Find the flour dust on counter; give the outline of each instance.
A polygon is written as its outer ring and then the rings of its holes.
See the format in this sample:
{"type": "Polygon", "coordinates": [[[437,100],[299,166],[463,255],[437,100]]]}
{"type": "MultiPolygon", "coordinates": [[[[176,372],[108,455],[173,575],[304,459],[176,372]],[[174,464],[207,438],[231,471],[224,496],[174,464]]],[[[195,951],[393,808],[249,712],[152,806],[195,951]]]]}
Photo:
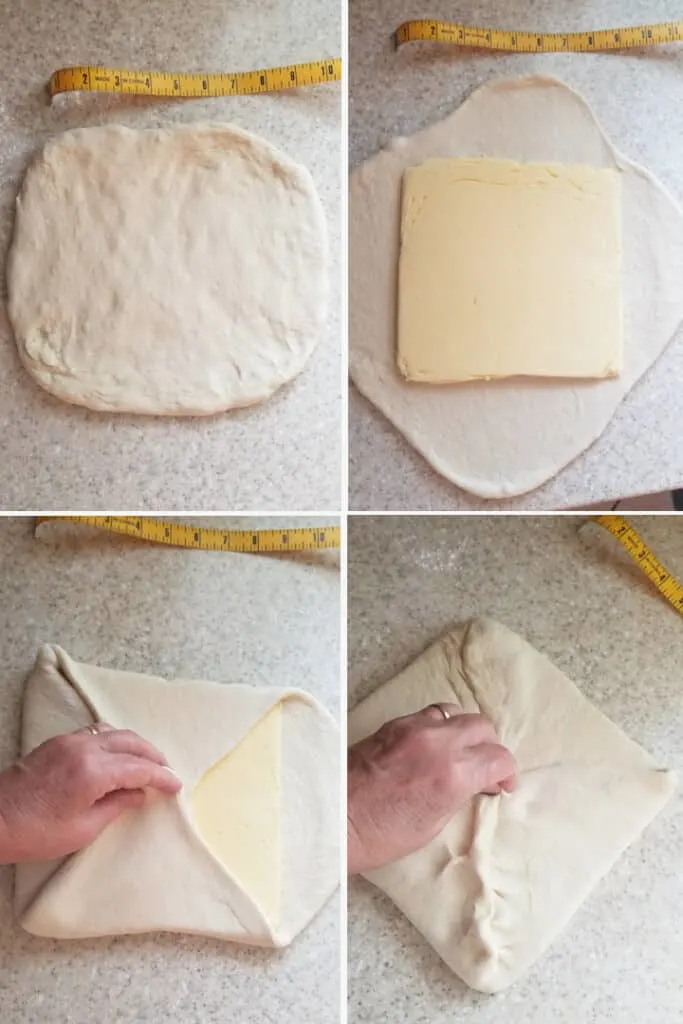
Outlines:
{"type": "Polygon", "coordinates": [[[137,1024],[140,1020],[220,1022],[227,1008],[243,1022],[275,1019],[285,1002],[294,1019],[339,1024],[340,918],[340,605],[338,520],[309,517],[168,518],[101,517],[36,519],[0,517],[0,624],[5,654],[0,739],[0,961],[2,965],[3,1020],[24,1024],[48,1018],[84,1024],[92,1019],[93,984],[107,995],[97,1017],[108,1024],[137,1024]],[[263,539],[263,548],[234,549],[245,537],[263,539]],[[119,532],[127,524],[139,534],[119,532]]]}
{"type": "Polygon", "coordinates": [[[683,1013],[678,978],[681,943],[673,910],[681,896],[681,793],[676,774],[681,762],[680,636],[683,595],[682,523],[678,517],[350,516],[348,532],[348,934],[349,1024],[393,1024],[399,1000],[402,1021],[450,1020],[492,1024],[502,1018],[536,1024],[556,1019],[654,1023],[672,1012],[683,1013]]]}

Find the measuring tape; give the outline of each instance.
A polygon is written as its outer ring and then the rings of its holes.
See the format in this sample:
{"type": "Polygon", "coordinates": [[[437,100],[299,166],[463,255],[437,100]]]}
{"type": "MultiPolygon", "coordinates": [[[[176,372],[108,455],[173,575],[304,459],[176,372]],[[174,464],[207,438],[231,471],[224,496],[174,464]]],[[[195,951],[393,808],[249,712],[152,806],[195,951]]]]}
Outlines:
{"type": "Polygon", "coordinates": [[[247,72],[221,73],[210,74],[198,73],[177,74],[169,72],[147,71],[91,66],[77,66],[60,69],[51,76],[49,84],[50,95],[75,91],[113,92],[125,94],[185,98],[237,96],[279,91],[341,80],[341,59],[331,59],[318,62],[303,63],[247,72]]]}
{"type": "Polygon", "coordinates": [[[395,34],[396,47],[415,41],[425,41],[451,43],[461,47],[523,53],[578,52],[592,52],[616,50],[674,43],[683,40],[683,21],[590,31],[566,33],[548,33],[522,32],[471,26],[434,20],[412,20],[401,24],[395,34]]]}
{"type": "Polygon", "coordinates": [[[683,615],[683,586],[675,577],[670,574],[645,543],[639,534],[623,517],[616,515],[601,515],[591,518],[594,522],[606,529],[622,546],[638,565],[645,575],[665,598],[679,613],[683,615]]]}
{"type": "Polygon", "coordinates": [[[316,527],[257,530],[227,530],[199,527],[177,522],[129,516],[52,516],[38,518],[36,527],[48,522],[69,522],[89,526],[156,544],[201,550],[224,551],[240,553],[263,553],[296,552],[340,548],[341,527],[328,525],[316,527]]]}

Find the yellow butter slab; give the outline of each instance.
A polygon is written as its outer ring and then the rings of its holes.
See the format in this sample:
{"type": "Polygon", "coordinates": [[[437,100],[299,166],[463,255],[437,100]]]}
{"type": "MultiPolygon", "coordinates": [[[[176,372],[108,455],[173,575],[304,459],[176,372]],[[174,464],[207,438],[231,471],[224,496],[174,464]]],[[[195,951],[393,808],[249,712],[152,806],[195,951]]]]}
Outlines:
{"type": "Polygon", "coordinates": [[[622,366],[620,182],[617,170],[549,163],[528,163],[480,158],[430,160],[405,172],[403,183],[400,260],[399,265],[398,368],[408,381],[441,383],[522,376],[578,378],[616,377],[622,366]]]}
{"type": "Polygon", "coordinates": [[[282,704],[276,704],[228,755],[210,768],[196,785],[192,795],[192,810],[196,826],[206,844],[252,898],[271,922],[278,922],[280,915],[280,872],[281,850],[280,827],[282,735],[282,704]]]}

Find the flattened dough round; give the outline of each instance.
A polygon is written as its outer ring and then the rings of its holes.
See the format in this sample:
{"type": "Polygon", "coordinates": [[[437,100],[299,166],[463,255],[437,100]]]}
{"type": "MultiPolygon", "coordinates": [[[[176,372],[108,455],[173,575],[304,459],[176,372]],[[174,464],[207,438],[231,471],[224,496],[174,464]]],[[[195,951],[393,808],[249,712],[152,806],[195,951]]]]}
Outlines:
{"type": "Polygon", "coordinates": [[[71,131],[48,143],[27,172],[18,201],[14,237],[8,264],[9,311],[21,358],[39,385],[66,401],[102,410],[181,415],[208,414],[261,401],[299,373],[319,340],[325,320],[327,289],[327,246],[324,216],[310,173],[268,143],[231,125],[193,125],[142,131],[116,126],[71,131]]]}
{"type": "Polygon", "coordinates": [[[501,498],[526,493],[551,478],[599,437],[622,399],[663,350],[683,321],[683,213],[656,178],[615,151],[583,99],[556,79],[534,76],[485,84],[448,118],[409,138],[398,138],[353,173],[350,188],[349,248],[350,373],[355,383],[442,475],[471,493],[486,498],[501,498]],[[396,301],[402,171],[433,157],[490,156],[522,162],[552,161],[618,169],[621,173],[623,262],[624,364],[620,377],[597,381],[569,381],[526,378],[447,385],[414,384],[403,380],[396,367],[396,301]]]}

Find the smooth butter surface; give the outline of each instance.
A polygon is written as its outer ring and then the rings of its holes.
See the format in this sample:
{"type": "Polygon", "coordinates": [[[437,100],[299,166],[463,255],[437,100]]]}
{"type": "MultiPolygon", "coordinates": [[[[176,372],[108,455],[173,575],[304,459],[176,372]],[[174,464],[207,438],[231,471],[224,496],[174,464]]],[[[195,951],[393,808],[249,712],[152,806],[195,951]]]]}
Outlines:
{"type": "Polygon", "coordinates": [[[545,377],[603,378],[618,375],[622,365],[620,186],[618,171],[587,167],[471,158],[428,161],[404,173],[399,271],[398,368],[407,380],[436,383],[526,375],[545,377]]]}
{"type": "Polygon", "coordinates": [[[276,925],[280,917],[281,809],[282,704],[278,702],[228,755],[210,768],[198,782],[192,794],[192,808],[195,824],[205,843],[258,905],[271,924],[276,925]]]}

